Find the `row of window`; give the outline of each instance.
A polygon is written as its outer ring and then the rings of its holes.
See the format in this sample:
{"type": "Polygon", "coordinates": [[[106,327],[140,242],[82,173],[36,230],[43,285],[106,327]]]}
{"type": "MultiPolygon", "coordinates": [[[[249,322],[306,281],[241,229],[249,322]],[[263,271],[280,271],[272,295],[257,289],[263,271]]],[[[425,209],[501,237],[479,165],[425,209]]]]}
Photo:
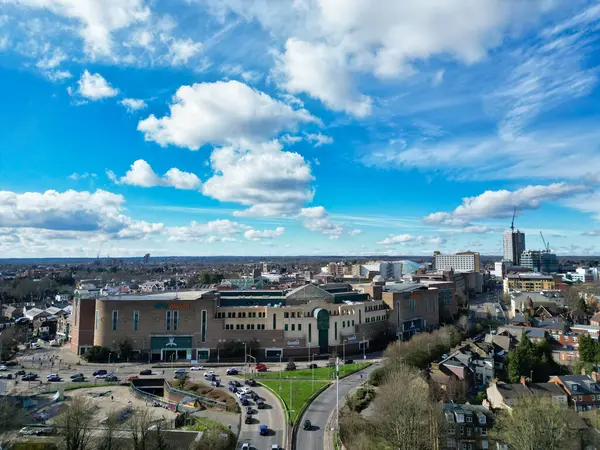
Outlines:
{"type": "Polygon", "coordinates": [[[228,313],[222,312],[217,312],[216,314],[216,318],[265,318],[267,313],[263,312],[247,312],[249,313],[243,312],[226,312],[228,313]]]}
{"type": "Polygon", "coordinates": [[[225,330],[245,330],[243,329],[250,330],[265,330],[265,325],[263,324],[234,324],[225,324],[225,330]]]}
{"type": "MultiPolygon", "coordinates": [[[[166,313],[166,331],[177,331],[179,324],[179,311],[167,310],[166,313]]],[[[118,310],[113,310],[111,317],[111,325],[112,331],[117,331],[118,325],[119,314],[118,310]]],[[[133,331],[139,331],[139,322],[140,314],[138,310],[133,311],[133,331]]],[[[96,331],[98,329],[99,321],[99,312],[97,309],[95,312],[94,327],[96,331]]]]}
{"type": "MultiPolygon", "coordinates": [[[[580,402],[584,401],[583,400],[583,396],[581,395],[575,395],[574,397],[573,395],[573,400],[580,402]]],[[[600,395],[591,395],[591,401],[600,401],[600,395]]]]}
{"type": "MultiPolygon", "coordinates": [[[[296,331],[296,324],[291,324],[291,331],[296,331]]],[[[302,331],[302,324],[297,324],[297,331],[302,331]]],[[[288,331],[289,329],[288,324],[284,324],[284,331],[288,331]]]]}
{"type": "Polygon", "coordinates": [[[365,312],[375,311],[378,310],[387,309],[388,307],[388,305],[384,303],[382,303],[377,305],[371,306],[365,306],[365,312]]]}
{"type": "Polygon", "coordinates": [[[351,321],[352,325],[350,325],[350,320],[346,321],[342,321],[342,328],[353,326],[354,326],[354,320],[351,321]]]}
{"type": "Polygon", "coordinates": [[[366,317],[365,319],[365,323],[372,323],[377,321],[386,320],[387,318],[387,316],[375,316],[373,317],[366,317]]]}
{"type": "Polygon", "coordinates": [[[487,436],[487,428],[471,427],[460,426],[459,428],[459,432],[460,436],[464,436],[465,434],[465,427],[466,429],[466,436],[472,436],[470,435],[475,434],[479,431],[481,436],[487,436]]]}

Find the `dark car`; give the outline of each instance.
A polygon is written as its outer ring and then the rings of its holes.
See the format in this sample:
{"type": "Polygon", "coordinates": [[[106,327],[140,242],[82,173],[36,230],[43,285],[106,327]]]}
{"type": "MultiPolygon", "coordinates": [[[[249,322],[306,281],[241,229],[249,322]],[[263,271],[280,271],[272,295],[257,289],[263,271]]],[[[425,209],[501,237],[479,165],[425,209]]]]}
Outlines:
{"type": "Polygon", "coordinates": [[[85,378],[83,374],[76,374],[70,377],[72,382],[81,382],[85,381],[85,378]]]}
{"type": "Polygon", "coordinates": [[[110,382],[115,382],[119,381],[118,377],[117,377],[114,375],[108,375],[105,379],[105,381],[110,382]]]}
{"type": "Polygon", "coordinates": [[[53,376],[48,376],[47,379],[48,382],[60,382],[61,380],[61,378],[57,375],[51,375],[53,376]]]}
{"type": "Polygon", "coordinates": [[[211,385],[215,387],[220,387],[221,385],[219,380],[215,380],[213,381],[212,381],[211,385]]]}
{"type": "Polygon", "coordinates": [[[246,413],[247,415],[251,415],[254,414],[254,411],[252,407],[250,406],[249,405],[246,409],[246,413]]]}
{"type": "Polygon", "coordinates": [[[237,388],[235,386],[231,385],[228,388],[229,391],[233,393],[237,392],[237,388]]]}
{"type": "Polygon", "coordinates": [[[268,435],[268,429],[267,425],[261,425],[259,429],[259,433],[261,436],[268,435]]]}
{"type": "Polygon", "coordinates": [[[25,375],[26,373],[26,371],[21,369],[21,370],[16,371],[15,374],[17,376],[25,375]]]}
{"type": "Polygon", "coordinates": [[[140,375],[152,375],[152,370],[150,369],[145,369],[139,372],[140,375]]]}
{"type": "Polygon", "coordinates": [[[354,360],[350,359],[346,359],[348,360],[345,360],[345,364],[354,364],[354,360]]]}
{"type": "Polygon", "coordinates": [[[249,405],[249,401],[247,397],[246,396],[242,396],[242,398],[240,400],[243,406],[247,406],[249,405]]]}
{"type": "Polygon", "coordinates": [[[245,418],[245,423],[247,424],[251,424],[253,423],[253,419],[251,415],[247,415],[245,418]]]}
{"type": "Polygon", "coordinates": [[[266,405],[264,401],[262,400],[257,400],[256,405],[257,403],[257,408],[260,409],[264,409],[266,405]]]}
{"type": "Polygon", "coordinates": [[[310,430],[312,429],[312,425],[310,420],[305,420],[303,425],[303,429],[306,430],[310,430]]]}
{"type": "Polygon", "coordinates": [[[254,393],[256,392],[251,392],[250,394],[250,398],[251,397],[253,401],[257,401],[259,398],[258,394],[254,393]]]}
{"type": "Polygon", "coordinates": [[[107,375],[107,370],[102,369],[93,372],[93,376],[103,375],[107,375]]]}
{"type": "Polygon", "coordinates": [[[228,368],[226,372],[227,375],[238,375],[238,370],[235,368],[228,368]]]}
{"type": "Polygon", "coordinates": [[[251,386],[256,386],[256,381],[254,379],[250,378],[250,379],[245,380],[245,384],[251,386]]]}
{"type": "Polygon", "coordinates": [[[22,381],[34,381],[36,380],[38,376],[35,374],[27,374],[22,377],[22,381]]]}

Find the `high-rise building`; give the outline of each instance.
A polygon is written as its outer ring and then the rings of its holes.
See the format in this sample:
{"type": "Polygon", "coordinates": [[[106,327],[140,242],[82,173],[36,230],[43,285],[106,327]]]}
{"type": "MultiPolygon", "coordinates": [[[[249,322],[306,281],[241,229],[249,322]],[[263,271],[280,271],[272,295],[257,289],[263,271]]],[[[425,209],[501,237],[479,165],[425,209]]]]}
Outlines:
{"type": "Polygon", "coordinates": [[[503,233],[503,238],[504,260],[509,261],[515,265],[520,265],[521,254],[525,251],[525,234],[518,230],[519,229],[506,232],[503,233]]]}
{"type": "Polygon", "coordinates": [[[451,255],[444,255],[437,251],[434,254],[434,266],[436,270],[448,270],[452,269],[456,272],[480,272],[480,254],[477,252],[470,252],[472,251],[458,253],[451,255]]]}
{"type": "Polygon", "coordinates": [[[558,262],[556,254],[547,251],[539,250],[526,250],[522,252],[520,259],[520,265],[530,269],[534,272],[549,273],[554,273],[558,272],[558,262]]]}
{"type": "Polygon", "coordinates": [[[143,262],[144,264],[148,264],[150,260],[150,253],[146,253],[148,254],[145,254],[143,258],[143,262]]]}

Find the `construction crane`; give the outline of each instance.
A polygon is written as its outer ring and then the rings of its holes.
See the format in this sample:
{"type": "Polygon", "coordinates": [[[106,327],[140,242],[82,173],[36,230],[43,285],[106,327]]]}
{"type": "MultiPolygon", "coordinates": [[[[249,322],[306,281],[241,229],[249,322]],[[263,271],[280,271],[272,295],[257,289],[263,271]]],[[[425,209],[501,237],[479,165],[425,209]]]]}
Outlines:
{"type": "Polygon", "coordinates": [[[512,218],[511,227],[511,232],[515,233],[514,232],[514,223],[516,212],[516,207],[515,205],[512,218]]]}
{"type": "Polygon", "coordinates": [[[102,241],[99,247],[97,254],[97,259],[101,258],[100,257],[100,253],[102,249],[103,245],[108,241],[102,241]]]}
{"type": "Polygon", "coordinates": [[[540,233],[544,246],[545,251],[549,253],[550,251],[549,242],[545,242],[547,241],[545,240],[542,232],[541,230],[540,233]]]}

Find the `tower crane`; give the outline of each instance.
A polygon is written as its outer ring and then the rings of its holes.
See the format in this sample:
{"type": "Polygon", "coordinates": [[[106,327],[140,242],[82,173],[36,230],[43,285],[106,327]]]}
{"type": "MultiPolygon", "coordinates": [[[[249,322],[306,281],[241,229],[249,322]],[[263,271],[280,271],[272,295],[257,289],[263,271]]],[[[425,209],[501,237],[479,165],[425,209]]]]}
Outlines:
{"type": "Polygon", "coordinates": [[[516,207],[515,205],[512,218],[511,227],[511,232],[515,233],[514,232],[514,223],[516,212],[516,207]]]}
{"type": "Polygon", "coordinates": [[[544,246],[545,251],[549,253],[550,251],[549,242],[545,242],[547,241],[545,240],[542,232],[541,230],[540,233],[544,246]]]}

